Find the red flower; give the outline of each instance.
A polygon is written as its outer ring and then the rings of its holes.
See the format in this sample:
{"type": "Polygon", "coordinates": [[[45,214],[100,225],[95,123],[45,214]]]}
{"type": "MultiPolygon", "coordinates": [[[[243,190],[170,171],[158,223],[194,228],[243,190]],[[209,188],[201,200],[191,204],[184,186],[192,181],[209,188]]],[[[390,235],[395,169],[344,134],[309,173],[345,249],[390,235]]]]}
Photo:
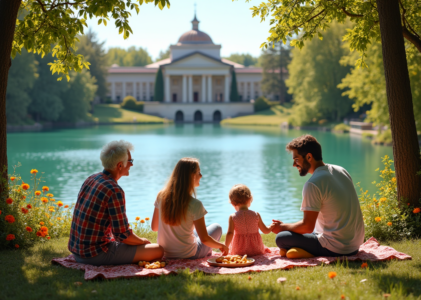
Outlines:
{"type": "Polygon", "coordinates": [[[27,207],[28,209],[32,209],[32,205],[30,204],[28,204],[27,207]]]}
{"type": "Polygon", "coordinates": [[[43,232],[48,233],[48,228],[45,226],[41,226],[40,231],[43,232]]]}
{"type": "Polygon", "coordinates": [[[19,245],[17,244],[15,244],[15,248],[19,248],[19,245]]]}
{"type": "Polygon", "coordinates": [[[420,213],[421,209],[419,208],[415,208],[413,211],[414,214],[420,213]]]}
{"type": "Polygon", "coordinates": [[[15,235],[11,234],[8,234],[6,238],[7,241],[10,241],[15,239],[15,235]]]}
{"type": "Polygon", "coordinates": [[[10,223],[14,223],[15,222],[15,218],[11,215],[7,215],[5,218],[6,222],[10,223]]]}
{"type": "Polygon", "coordinates": [[[0,216],[2,212],[0,209],[0,216]]]}
{"type": "Polygon", "coordinates": [[[50,240],[50,236],[47,236],[47,239],[50,240]]]}
{"type": "Polygon", "coordinates": [[[13,199],[11,198],[7,198],[6,201],[7,204],[12,204],[13,203],[13,199]]]}
{"type": "Polygon", "coordinates": [[[30,188],[29,184],[25,183],[21,183],[23,184],[21,186],[23,190],[28,190],[30,188]]]}
{"type": "Polygon", "coordinates": [[[36,234],[38,237],[42,237],[43,235],[41,231],[37,231],[39,232],[36,232],[36,234]]]}
{"type": "Polygon", "coordinates": [[[27,226],[26,229],[26,231],[31,232],[33,231],[31,227],[27,226]]]}
{"type": "Polygon", "coordinates": [[[26,208],[22,207],[21,209],[22,213],[27,214],[29,212],[26,208]]]}

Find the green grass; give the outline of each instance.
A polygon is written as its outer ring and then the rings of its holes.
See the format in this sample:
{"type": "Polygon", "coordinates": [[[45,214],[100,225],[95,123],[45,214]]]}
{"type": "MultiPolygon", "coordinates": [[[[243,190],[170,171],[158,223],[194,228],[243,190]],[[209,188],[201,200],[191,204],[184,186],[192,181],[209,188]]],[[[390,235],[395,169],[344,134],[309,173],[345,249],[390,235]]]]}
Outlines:
{"type": "Polygon", "coordinates": [[[92,116],[95,121],[102,123],[157,123],[157,124],[168,123],[168,120],[158,117],[145,114],[138,112],[123,109],[117,104],[102,104],[94,106],[94,112],[92,116]],[[136,121],[134,122],[134,118],[136,121]]]}
{"type": "Polygon", "coordinates": [[[287,122],[290,114],[289,109],[280,105],[276,105],[267,110],[262,111],[256,113],[252,115],[239,117],[228,119],[223,120],[220,124],[227,125],[252,125],[275,126],[280,126],[283,122],[287,122]]]}
{"type": "MultiPolygon", "coordinates": [[[[46,246],[38,245],[31,249],[0,252],[0,293],[0,299],[88,299],[174,299],[295,299],[341,299],[342,294],[348,299],[382,299],[384,293],[392,294],[391,299],[421,299],[421,240],[385,243],[398,250],[410,254],[414,259],[410,261],[394,261],[370,263],[367,270],[360,268],[361,262],[340,263],[323,266],[234,275],[208,275],[198,272],[190,275],[186,272],[177,275],[163,276],[156,278],[138,278],[128,279],[84,281],[84,272],[50,264],[52,257],[63,257],[68,255],[66,238],[50,242],[46,246]],[[331,281],[327,275],[331,270],[337,272],[337,277],[331,281]],[[281,285],[276,282],[277,277],[286,277],[287,281],[281,285]],[[84,283],[80,286],[73,285],[77,281],[84,283]],[[301,290],[295,290],[298,285],[301,290]]],[[[274,247],[274,234],[263,236],[266,245],[274,247]]]]}

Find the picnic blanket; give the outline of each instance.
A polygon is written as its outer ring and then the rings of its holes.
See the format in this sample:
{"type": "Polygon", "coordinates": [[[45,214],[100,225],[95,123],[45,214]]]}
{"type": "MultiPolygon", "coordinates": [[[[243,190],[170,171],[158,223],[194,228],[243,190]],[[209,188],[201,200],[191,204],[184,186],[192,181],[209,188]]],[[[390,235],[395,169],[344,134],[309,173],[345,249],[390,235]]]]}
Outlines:
{"type": "Polygon", "coordinates": [[[251,272],[257,272],[280,269],[288,269],[296,267],[312,267],[324,264],[329,264],[339,259],[346,259],[349,261],[369,261],[374,262],[394,259],[401,260],[406,260],[413,259],[409,255],[399,252],[392,248],[387,246],[381,246],[373,236],[361,246],[357,255],[337,258],[333,257],[317,257],[306,259],[290,259],[279,256],[279,248],[274,247],[269,249],[273,252],[253,257],[255,260],[255,264],[247,267],[230,268],[222,267],[213,267],[208,264],[207,259],[219,256],[222,254],[214,251],[211,256],[201,259],[192,260],[186,259],[167,260],[168,264],[164,268],[156,269],[146,269],[135,264],[122,265],[116,266],[95,266],[77,263],[72,255],[62,258],[54,258],[51,263],[61,265],[68,268],[77,269],[85,271],[85,280],[92,280],[96,278],[104,278],[109,279],[120,278],[143,277],[175,274],[180,271],[188,268],[190,272],[199,271],[209,274],[235,274],[251,272]]]}

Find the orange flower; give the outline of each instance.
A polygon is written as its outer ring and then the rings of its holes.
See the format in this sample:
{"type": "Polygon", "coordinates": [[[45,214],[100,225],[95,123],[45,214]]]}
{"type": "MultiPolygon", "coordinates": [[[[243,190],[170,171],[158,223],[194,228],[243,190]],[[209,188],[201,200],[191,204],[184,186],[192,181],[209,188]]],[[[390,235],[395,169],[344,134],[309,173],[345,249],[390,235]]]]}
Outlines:
{"type": "Polygon", "coordinates": [[[47,236],[47,239],[50,240],[50,236],[47,236]]]}
{"type": "Polygon", "coordinates": [[[387,224],[388,226],[392,226],[392,222],[388,222],[387,224]]]}
{"type": "Polygon", "coordinates": [[[50,212],[54,212],[55,211],[54,208],[50,208],[49,210],[50,212]]]}
{"type": "Polygon", "coordinates": [[[26,199],[26,196],[22,195],[21,198],[22,199],[26,199]]]}
{"type": "Polygon", "coordinates": [[[17,244],[15,244],[15,248],[19,248],[19,245],[17,244]]]}
{"type": "Polygon", "coordinates": [[[35,195],[37,196],[41,195],[41,191],[35,191],[35,195]]]}
{"type": "Polygon", "coordinates": [[[34,169],[33,169],[29,172],[32,174],[37,174],[38,172],[38,170],[34,169]]]}
{"type": "Polygon", "coordinates": [[[50,201],[55,202],[55,199],[51,198],[50,197],[50,201]]]}
{"type": "Polygon", "coordinates": [[[41,232],[45,232],[48,233],[48,228],[45,226],[41,226],[40,230],[41,232]]]}
{"type": "Polygon", "coordinates": [[[331,279],[335,278],[337,275],[337,273],[332,271],[333,272],[329,272],[328,275],[328,277],[331,279]]]}
{"type": "Polygon", "coordinates": [[[363,262],[365,263],[362,263],[361,268],[367,268],[368,266],[367,262],[363,262]]]}
{"type": "Polygon", "coordinates": [[[341,297],[341,299],[345,299],[345,295],[342,294],[341,297]]]}
{"type": "Polygon", "coordinates": [[[44,225],[44,222],[41,221],[39,224],[42,225],[44,225]]]}
{"type": "Polygon", "coordinates": [[[49,187],[45,186],[42,187],[43,192],[48,191],[49,191],[49,187]]]}
{"type": "Polygon", "coordinates": [[[27,226],[26,229],[26,231],[31,232],[33,231],[31,227],[27,226]]]}
{"type": "Polygon", "coordinates": [[[27,204],[27,208],[30,209],[32,209],[32,205],[31,204],[27,204]]]}
{"type": "Polygon", "coordinates": [[[57,204],[58,207],[62,207],[63,205],[64,204],[60,201],[58,201],[57,204]]]}
{"type": "Polygon", "coordinates": [[[414,214],[420,213],[421,209],[419,208],[415,208],[413,211],[414,214]]]}
{"type": "Polygon", "coordinates": [[[41,201],[44,203],[48,203],[48,199],[45,197],[41,197],[41,201]]]}
{"type": "Polygon", "coordinates": [[[64,208],[68,208],[69,206],[70,205],[65,205],[64,208]]]}
{"type": "Polygon", "coordinates": [[[384,202],[388,199],[387,198],[383,197],[382,198],[381,197],[379,201],[384,202]]]}
{"type": "Polygon", "coordinates": [[[53,197],[53,194],[49,193],[45,195],[48,197],[53,197]]]}
{"type": "Polygon", "coordinates": [[[11,198],[7,198],[6,201],[7,204],[12,204],[13,203],[13,199],[11,198]]]}
{"type": "Polygon", "coordinates": [[[376,222],[380,222],[381,221],[381,217],[376,217],[375,220],[376,222]]]}
{"type": "Polygon", "coordinates": [[[146,222],[147,221],[151,219],[148,217],[145,218],[146,222]]]}
{"type": "Polygon", "coordinates": [[[136,217],[135,220],[138,221],[140,220],[140,217],[136,217]]]}
{"type": "Polygon", "coordinates": [[[407,203],[407,206],[410,206],[410,203],[407,203]]]}
{"type": "Polygon", "coordinates": [[[296,290],[300,290],[300,287],[298,286],[297,285],[296,290]]]}
{"type": "Polygon", "coordinates": [[[36,231],[36,236],[41,237],[42,237],[42,234],[39,230],[37,233],[36,231]]]}
{"type": "Polygon", "coordinates": [[[22,207],[21,209],[22,213],[27,214],[29,212],[26,208],[22,207]]]}
{"type": "Polygon", "coordinates": [[[15,239],[15,235],[11,234],[8,234],[6,238],[7,241],[10,241],[15,239]]]}
{"type": "Polygon", "coordinates": [[[15,222],[15,218],[11,215],[7,215],[5,218],[6,222],[10,223],[14,223],[15,222]]]}
{"type": "Polygon", "coordinates": [[[13,176],[9,178],[11,179],[9,180],[13,181],[17,178],[13,176]]]}
{"type": "Polygon", "coordinates": [[[62,217],[57,217],[57,221],[58,219],[60,222],[61,218],[62,217]]]}
{"type": "Polygon", "coordinates": [[[392,178],[392,182],[396,182],[396,178],[394,178],[396,177],[392,178]]]}
{"type": "Polygon", "coordinates": [[[29,184],[25,183],[24,182],[21,186],[23,190],[28,190],[30,188],[29,184]]]}
{"type": "Polygon", "coordinates": [[[141,223],[145,223],[145,220],[142,219],[140,222],[141,223]]]}

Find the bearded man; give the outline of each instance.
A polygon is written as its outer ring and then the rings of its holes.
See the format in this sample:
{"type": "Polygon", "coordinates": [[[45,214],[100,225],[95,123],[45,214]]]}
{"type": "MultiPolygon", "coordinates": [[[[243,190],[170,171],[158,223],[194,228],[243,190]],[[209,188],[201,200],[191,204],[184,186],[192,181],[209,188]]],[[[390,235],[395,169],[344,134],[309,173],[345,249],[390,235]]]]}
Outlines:
{"type": "Polygon", "coordinates": [[[300,176],[306,176],[308,172],[312,175],[303,187],[301,210],[304,214],[303,219],[295,223],[286,224],[278,220],[273,220],[273,232],[277,234],[276,243],[280,250],[280,254],[289,258],[308,258],[316,256],[331,256],[335,257],[355,255],[364,240],[364,223],[357,194],[350,175],[345,169],[339,166],[324,163],[322,159],[322,147],[312,135],[304,135],[293,140],[286,146],[286,150],[292,153],[293,166],[298,169],[300,176]]]}

